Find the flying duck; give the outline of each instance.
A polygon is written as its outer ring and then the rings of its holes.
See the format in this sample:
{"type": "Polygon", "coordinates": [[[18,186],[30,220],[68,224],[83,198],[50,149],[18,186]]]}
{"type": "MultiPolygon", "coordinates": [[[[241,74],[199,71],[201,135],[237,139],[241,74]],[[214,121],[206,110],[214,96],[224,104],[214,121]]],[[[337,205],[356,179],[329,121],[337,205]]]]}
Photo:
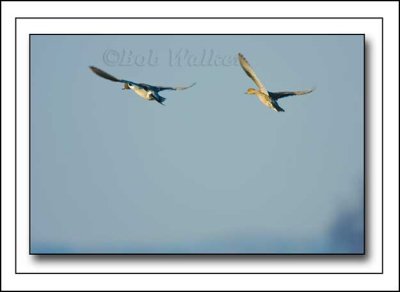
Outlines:
{"type": "Polygon", "coordinates": [[[129,89],[133,90],[136,94],[140,96],[146,100],[154,100],[163,105],[163,102],[167,99],[159,95],[159,92],[165,90],[184,90],[189,88],[195,85],[195,83],[189,86],[185,87],[166,87],[149,85],[144,83],[137,83],[130,81],[117,78],[94,66],[89,66],[90,69],[97,75],[103,78],[110,80],[110,81],[124,83],[123,89],[125,90],[129,89]]]}
{"type": "Polygon", "coordinates": [[[291,91],[275,92],[271,92],[267,91],[265,87],[259,79],[250,65],[243,55],[239,52],[239,61],[242,68],[245,72],[254,82],[257,85],[258,89],[250,88],[247,90],[246,94],[256,95],[261,102],[268,107],[278,112],[284,112],[284,109],[280,107],[277,101],[278,99],[294,95],[302,95],[310,93],[315,89],[311,89],[302,91],[291,91]]]}

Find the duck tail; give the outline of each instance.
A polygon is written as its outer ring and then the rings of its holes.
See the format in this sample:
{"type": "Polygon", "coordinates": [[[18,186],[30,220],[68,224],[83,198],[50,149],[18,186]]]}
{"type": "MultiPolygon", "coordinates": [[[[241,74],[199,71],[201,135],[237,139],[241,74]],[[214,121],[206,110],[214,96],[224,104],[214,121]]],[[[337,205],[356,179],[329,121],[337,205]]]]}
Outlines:
{"type": "Polygon", "coordinates": [[[159,100],[157,100],[160,104],[165,105],[164,102],[164,101],[167,99],[161,96],[159,96],[159,100]]]}
{"type": "Polygon", "coordinates": [[[155,91],[152,95],[154,99],[155,100],[159,103],[163,105],[164,105],[163,102],[167,99],[161,96],[156,92],[155,91]]]}
{"type": "Polygon", "coordinates": [[[275,103],[274,108],[277,112],[284,112],[286,111],[277,104],[276,105],[275,103]]]}

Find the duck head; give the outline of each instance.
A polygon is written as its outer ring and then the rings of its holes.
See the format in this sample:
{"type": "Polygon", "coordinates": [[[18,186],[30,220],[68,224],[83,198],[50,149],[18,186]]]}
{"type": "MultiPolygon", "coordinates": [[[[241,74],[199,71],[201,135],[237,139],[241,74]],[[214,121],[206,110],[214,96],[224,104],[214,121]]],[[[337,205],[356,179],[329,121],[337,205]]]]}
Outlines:
{"type": "Polygon", "coordinates": [[[130,88],[128,84],[129,83],[124,83],[124,87],[121,89],[124,90],[130,89],[130,88]]]}
{"type": "Polygon", "coordinates": [[[248,88],[246,92],[245,93],[245,94],[249,94],[252,95],[256,94],[257,90],[253,88],[248,88]]]}

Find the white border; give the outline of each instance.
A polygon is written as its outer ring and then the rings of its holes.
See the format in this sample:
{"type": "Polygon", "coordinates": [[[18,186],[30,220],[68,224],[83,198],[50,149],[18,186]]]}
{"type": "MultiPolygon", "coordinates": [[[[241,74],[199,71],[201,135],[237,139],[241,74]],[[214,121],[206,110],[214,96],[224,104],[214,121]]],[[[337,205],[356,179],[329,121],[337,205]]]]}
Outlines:
{"type": "MultiPolygon", "coordinates": [[[[319,24],[316,32],[315,25],[315,20],[239,20],[241,26],[237,25],[238,20],[223,20],[227,27],[219,25],[222,20],[125,20],[104,19],[90,20],[90,27],[87,20],[43,20],[19,19],[18,24],[17,37],[18,81],[18,106],[17,111],[20,123],[17,129],[18,137],[18,177],[19,185],[17,210],[20,215],[18,230],[18,254],[25,255],[27,250],[27,221],[25,217],[28,206],[27,196],[28,192],[28,179],[27,174],[28,148],[19,148],[28,146],[28,122],[23,118],[28,118],[28,61],[29,49],[28,45],[29,33],[81,33],[83,29],[88,33],[191,33],[216,33],[215,28],[219,28],[219,33],[246,33],[250,32],[259,33],[306,33],[310,32],[317,33],[349,33],[368,32],[368,41],[376,37],[378,44],[381,37],[379,20],[331,20],[322,21],[318,19],[319,24]],[[342,26],[341,32],[336,28],[342,26]],[[182,21],[188,24],[183,26],[182,21]]],[[[73,267],[65,270],[65,265],[46,265],[38,264],[30,257],[19,256],[18,261],[18,272],[316,272],[316,269],[306,269],[305,264],[298,269],[280,269],[276,262],[268,267],[246,269],[243,264],[238,266],[214,264],[213,270],[199,269],[198,265],[185,264],[174,267],[170,264],[162,269],[157,265],[146,268],[141,265],[130,265],[129,269],[121,268],[117,261],[115,268],[110,264],[106,266],[93,265],[88,262],[79,263],[79,268],[73,267]]],[[[333,264],[329,264],[323,270],[319,266],[320,272],[343,272],[342,268],[334,269],[333,264]]],[[[346,264],[346,272],[360,272],[360,269],[352,269],[353,262],[346,264]]],[[[379,141],[379,126],[372,133],[373,141],[379,141]]],[[[380,96],[380,88],[378,87],[370,92],[374,96],[380,96]]],[[[379,77],[379,59],[378,64],[373,63],[372,67],[379,77]]],[[[371,193],[379,193],[380,184],[376,184],[371,193]]],[[[374,251],[374,246],[379,245],[379,240],[376,240],[369,247],[374,251]]],[[[378,109],[382,106],[376,100],[372,107],[378,109]]],[[[366,272],[379,272],[381,269],[367,269],[366,272]]],[[[372,162],[372,168],[379,168],[379,163],[372,162]]],[[[375,200],[371,203],[375,206],[379,206],[379,200],[375,200]]],[[[379,257],[374,259],[378,267],[380,263],[379,257]]],[[[362,262],[357,264],[365,269],[365,264],[362,262]]],[[[374,229],[371,225],[370,233],[375,234],[374,229]]],[[[376,218],[372,222],[380,223],[376,218]]],[[[380,147],[378,143],[372,147],[380,147]]],[[[376,239],[380,236],[371,236],[376,239]]],[[[378,256],[379,252],[373,255],[378,256]]]]}
{"type": "MultiPolygon", "coordinates": [[[[202,20],[190,20],[188,25],[182,26],[176,20],[143,22],[147,25],[137,26],[137,20],[108,21],[100,20],[82,20],[76,21],[60,20],[53,21],[25,20],[23,24],[18,23],[18,109],[18,207],[18,256],[18,272],[81,270],[93,272],[105,269],[150,271],[207,272],[256,272],[307,271],[311,270],[320,272],[336,270],[342,272],[376,272],[380,270],[380,241],[379,237],[380,225],[380,202],[372,195],[370,225],[368,230],[372,239],[368,247],[372,254],[367,261],[352,263],[339,260],[293,260],[289,257],[282,260],[270,258],[266,261],[217,261],[209,262],[202,260],[149,261],[129,260],[119,261],[107,260],[104,264],[101,260],[91,261],[60,261],[44,262],[32,261],[32,256],[27,255],[27,174],[27,130],[28,112],[27,103],[27,34],[32,33],[84,33],[100,32],[105,33],[160,33],[165,32],[210,33],[365,33],[372,52],[369,67],[371,71],[371,87],[368,93],[375,98],[371,102],[371,165],[373,170],[370,178],[373,182],[370,194],[379,194],[381,183],[379,177],[381,161],[380,129],[381,97],[380,71],[381,67],[380,50],[380,29],[375,20],[285,20],[267,20],[233,21],[229,20],[222,25],[215,26],[218,20],[199,25],[202,20]],[[126,25],[127,21],[134,21],[136,25],[126,25]],[[254,29],[254,24],[258,24],[258,30],[254,29]],[[268,21],[267,25],[262,21],[268,21]]],[[[13,127],[9,126],[1,133],[10,137],[3,150],[10,154],[5,159],[10,171],[3,175],[2,180],[6,185],[2,187],[6,194],[2,199],[2,218],[8,220],[8,224],[3,225],[2,232],[9,236],[6,241],[2,235],[2,263],[7,263],[7,272],[2,272],[3,280],[7,279],[7,285],[21,289],[29,289],[32,285],[45,289],[59,283],[56,279],[61,279],[67,276],[53,275],[50,281],[44,282],[35,279],[43,278],[43,275],[16,282],[16,275],[8,268],[13,266],[13,215],[13,195],[14,187],[9,182],[13,182],[13,127]]],[[[2,112],[2,118],[12,125],[13,119],[13,61],[13,16],[44,16],[42,5],[7,3],[7,15],[2,15],[2,35],[9,43],[2,52],[2,67],[7,66],[7,78],[2,73],[2,95],[9,110],[2,112]]],[[[101,4],[86,3],[77,10],[72,8],[72,4],[58,3],[56,8],[52,2],[46,6],[46,11],[70,16],[75,16],[83,12],[82,16],[112,16],[127,16],[116,11],[115,6],[124,11],[137,11],[141,8],[154,9],[151,4],[135,3],[134,7],[130,2],[120,5],[107,3],[101,4]]],[[[186,4],[167,4],[156,3],[164,8],[156,11],[170,14],[165,16],[191,16],[189,12],[195,11],[198,16],[228,16],[243,15],[243,11],[248,11],[248,3],[229,4],[230,15],[226,15],[225,4],[217,3],[220,9],[207,10],[208,5],[190,4],[190,10],[185,10],[186,4]]],[[[195,289],[205,289],[207,282],[198,282],[200,275],[186,275],[178,282],[172,280],[178,276],[156,275],[151,276],[162,280],[148,282],[149,275],[128,275],[128,279],[133,277],[139,281],[141,289],[152,286],[151,290],[169,287],[191,287],[185,285],[196,283],[195,289]]],[[[326,275],[318,275],[317,281],[307,281],[313,275],[284,275],[295,281],[280,281],[282,275],[260,275],[261,279],[268,277],[272,289],[298,289],[302,285],[308,289],[322,285],[332,276],[326,275]]],[[[84,279],[98,279],[94,282],[83,280],[76,282],[81,289],[133,289],[129,281],[107,282],[110,278],[118,279],[123,275],[86,275],[84,279]]],[[[220,276],[231,281],[208,287],[229,289],[253,289],[258,285],[265,288],[263,280],[248,282],[242,279],[251,279],[255,275],[220,276]]],[[[368,5],[363,2],[362,11],[374,16],[385,14],[385,37],[389,18],[398,41],[398,29],[394,28],[398,19],[397,11],[386,5],[368,5]]],[[[385,278],[396,279],[396,243],[398,245],[398,233],[392,233],[391,240],[385,239],[385,268],[388,264],[393,269],[385,269],[385,278]]],[[[391,46],[385,45],[385,55],[392,54],[391,62],[385,62],[385,73],[388,68],[392,74],[385,74],[385,85],[392,84],[395,93],[398,68],[398,42],[391,46]]],[[[286,3],[278,4],[255,3],[251,4],[255,12],[267,9],[271,13],[267,16],[282,16],[283,11],[287,15],[286,3]]],[[[385,223],[389,219],[395,226],[398,203],[397,195],[389,204],[390,197],[385,196],[385,223]]],[[[332,15],[344,16],[339,5],[330,5],[331,10],[317,2],[313,7],[313,13],[326,13],[327,9],[332,15]]],[[[383,285],[382,280],[371,281],[370,277],[359,275],[358,281],[352,283],[370,289],[383,285]]],[[[385,188],[385,193],[398,189],[395,165],[388,174],[385,170],[385,181],[395,181],[391,188],[385,188]]],[[[397,106],[388,106],[385,98],[385,126],[387,118],[395,126],[397,106]]],[[[290,3],[297,16],[310,16],[306,6],[290,3]]],[[[385,143],[385,151],[391,151],[396,158],[397,139],[392,135],[391,144],[385,143]]],[[[332,289],[339,287],[341,282],[329,280],[332,289]]],[[[68,281],[62,289],[71,289],[75,285],[68,281]]],[[[349,16],[354,16],[358,13],[353,10],[349,16]]],[[[399,99],[388,99],[396,104],[399,99]]],[[[385,161],[385,166],[389,163],[397,160],[385,161]]],[[[398,285],[393,280],[390,285],[398,285]]],[[[352,3],[346,8],[356,5],[352,3]]],[[[389,234],[385,228],[385,236],[389,234]]]]}
{"type": "MultiPolygon", "coordinates": [[[[49,20],[45,19],[18,19],[17,24],[17,72],[18,88],[17,97],[18,103],[17,108],[18,126],[17,130],[18,148],[17,156],[18,160],[17,171],[19,186],[17,194],[18,234],[18,259],[17,263],[19,272],[175,272],[245,272],[252,273],[289,272],[294,273],[317,272],[323,273],[354,272],[381,272],[381,196],[372,196],[369,203],[375,207],[370,209],[372,219],[368,229],[371,236],[369,242],[368,261],[359,257],[346,257],[341,261],[328,256],[322,264],[320,260],[310,258],[299,265],[299,258],[286,258],[284,264],[281,260],[251,261],[240,261],[240,265],[231,262],[215,261],[211,267],[205,266],[196,262],[175,261],[162,266],[144,263],[132,260],[129,266],[121,266],[118,261],[109,261],[107,266],[94,264],[89,261],[82,261],[76,266],[67,267],[61,262],[36,262],[32,256],[24,256],[28,249],[28,216],[29,201],[27,200],[29,192],[28,176],[29,128],[28,114],[29,82],[28,78],[29,34],[34,33],[94,33],[102,32],[113,33],[255,33],[357,33],[362,32],[368,34],[369,49],[377,55],[381,55],[381,19],[352,20],[330,19],[325,20],[271,19],[243,19],[239,20],[203,19],[178,20],[174,19],[96,19],[92,20],[70,19],[49,20]]],[[[371,70],[377,74],[373,77],[379,81],[370,88],[372,96],[381,96],[381,85],[379,79],[381,72],[381,58],[371,60],[371,70]]],[[[374,149],[380,154],[381,123],[374,123],[370,132],[374,149]]],[[[375,98],[370,105],[377,111],[372,112],[375,120],[381,120],[380,110],[382,98],[375,98]]],[[[371,160],[371,167],[379,171],[381,166],[380,156],[375,154],[371,160]]],[[[371,186],[371,193],[381,194],[381,183],[379,180],[371,186]]]]}

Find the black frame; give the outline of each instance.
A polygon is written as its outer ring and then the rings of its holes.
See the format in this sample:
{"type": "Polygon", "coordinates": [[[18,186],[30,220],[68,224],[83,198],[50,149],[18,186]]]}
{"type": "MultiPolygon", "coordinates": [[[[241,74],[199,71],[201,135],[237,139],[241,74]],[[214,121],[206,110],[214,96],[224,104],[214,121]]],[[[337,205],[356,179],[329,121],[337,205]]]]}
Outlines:
{"type": "MultiPolygon", "coordinates": [[[[363,179],[364,191],[364,253],[263,253],[179,253],[123,253],[69,253],[57,254],[51,253],[39,254],[31,253],[31,224],[30,220],[31,214],[31,163],[29,155],[29,254],[41,257],[54,256],[58,256],[62,257],[69,256],[119,256],[123,255],[134,256],[165,256],[165,258],[171,258],[171,256],[200,256],[212,258],[219,258],[223,260],[223,258],[237,256],[261,256],[265,255],[270,256],[332,256],[344,256],[348,259],[351,256],[355,256],[366,255],[366,182],[366,90],[366,74],[365,35],[361,34],[214,34],[217,35],[364,35],[364,113],[363,117],[364,121],[363,129],[364,149],[364,175],[363,179]]],[[[330,17],[326,18],[316,17],[258,17],[254,18],[248,17],[153,17],[63,17],[17,17],[15,20],[15,37],[17,36],[17,20],[20,19],[380,19],[382,26],[382,49],[383,47],[383,18],[379,17],[330,17]]],[[[383,274],[383,203],[382,206],[382,273],[273,273],[177,273],[17,273],[17,255],[16,251],[17,237],[17,224],[15,224],[15,273],[18,274],[383,274]]],[[[29,114],[31,111],[31,55],[31,35],[141,35],[139,34],[30,34],[29,39],[29,114]]],[[[15,91],[15,123],[17,123],[17,109],[16,105],[17,87],[17,80],[16,78],[15,91]]],[[[15,192],[15,223],[17,223],[17,198],[15,192]]],[[[213,34],[161,34],[164,35],[215,35],[213,34]]],[[[30,153],[31,133],[29,124],[29,151],[30,153]]],[[[383,52],[382,54],[382,82],[383,80],[383,52]]],[[[383,152],[382,154],[382,179],[383,177],[383,152]]],[[[382,108],[382,131],[383,129],[383,106],[382,108]]],[[[15,38],[15,53],[17,46],[17,39],[15,38]]],[[[17,56],[14,63],[17,69],[17,56]]],[[[17,192],[17,180],[16,178],[15,187],[17,192]]],[[[382,203],[383,201],[383,184],[382,186],[382,203]]],[[[382,132],[382,148],[383,146],[383,130],[382,132]]],[[[160,34],[144,34],[147,35],[162,35],[160,34]]],[[[383,87],[382,89],[382,104],[383,102],[383,87]]],[[[17,70],[14,77],[17,78],[17,70]]],[[[14,140],[17,142],[17,135],[14,140]]],[[[15,157],[15,162],[17,162],[17,157],[15,157]]]]}

